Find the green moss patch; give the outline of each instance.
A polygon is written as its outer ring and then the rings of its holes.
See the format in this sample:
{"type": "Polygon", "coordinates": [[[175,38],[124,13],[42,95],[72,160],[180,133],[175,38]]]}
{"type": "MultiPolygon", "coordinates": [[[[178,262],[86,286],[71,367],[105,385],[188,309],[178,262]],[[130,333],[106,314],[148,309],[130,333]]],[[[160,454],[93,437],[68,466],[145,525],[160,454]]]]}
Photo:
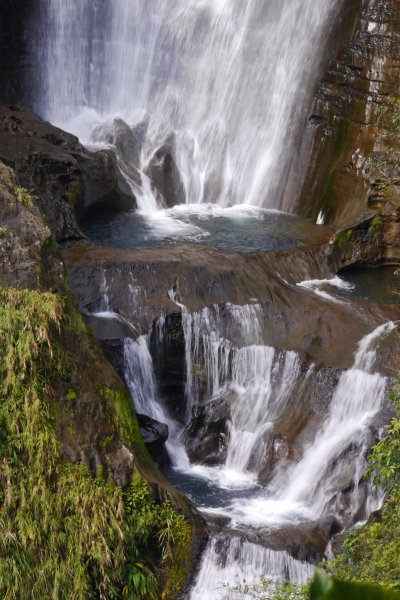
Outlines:
{"type": "MultiPolygon", "coordinates": [[[[65,302],[56,294],[0,287],[0,590],[0,597],[9,600],[17,598],[44,600],[77,600],[126,598],[131,600],[159,598],[165,586],[164,597],[170,599],[181,590],[185,575],[185,554],[190,537],[190,528],[185,518],[177,513],[169,503],[156,504],[147,483],[138,475],[126,491],[110,483],[101,468],[94,476],[85,464],[70,464],[63,460],[62,449],[55,433],[57,414],[51,407],[57,404],[57,390],[61,381],[74,369],[60,342],[65,321],[65,302]]],[[[128,410],[128,397],[105,391],[118,425],[130,440],[139,439],[136,420],[128,410]]],[[[70,397],[78,395],[73,386],[65,391],[70,397]]]]}

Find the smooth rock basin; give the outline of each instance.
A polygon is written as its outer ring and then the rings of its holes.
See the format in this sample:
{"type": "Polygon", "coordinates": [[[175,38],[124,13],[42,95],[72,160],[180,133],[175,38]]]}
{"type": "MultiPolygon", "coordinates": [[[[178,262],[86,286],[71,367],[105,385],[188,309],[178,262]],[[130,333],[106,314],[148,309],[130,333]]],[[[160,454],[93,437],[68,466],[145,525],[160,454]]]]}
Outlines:
{"type": "Polygon", "coordinates": [[[341,273],[340,277],[346,282],[350,284],[350,288],[342,290],[344,298],[352,297],[360,298],[374,302],[385,304],[400,304],[400,276],[397,276],[398,267],[392,267],[388,266],[371,269],[360,268],[347,270],[341,273]]]}
{"type": "Polygon", "coordinates": [[[239,252],[276,251],[304,247],[314,247],[328,241],[332,234],[328,228],[317,225],[293,215],[274,210],[260,209],[245,205],[238,205],[231,208],[224,208],[207,205],[181,205],[168,210],[148,212],[133,210],[125,212],[91,212],[84,217],[81,223],[82,228],[86,235],[95,242],[106,246],[125,249],[168,248],[184,243],[197,244],[239,252]]]}

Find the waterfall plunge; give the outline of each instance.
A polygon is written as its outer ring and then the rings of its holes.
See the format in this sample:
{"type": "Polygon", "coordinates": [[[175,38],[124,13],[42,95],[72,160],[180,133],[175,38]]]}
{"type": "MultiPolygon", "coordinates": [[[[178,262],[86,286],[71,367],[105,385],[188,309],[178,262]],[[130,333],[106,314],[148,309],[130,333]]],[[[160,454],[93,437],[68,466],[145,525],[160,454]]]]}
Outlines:
{"type": "Polygon", "coordinates": [[[175,142],[176,161],[183,179],[187,203],[213,202],[223,206],[243,203],[267,207],[280,207],[280,198],[296,143],[303,127],[312,91],[317,80],[330,30],[339,17],[342,0],[248,0],[102,0],[48,0],[44,28],[48,34],[46,39],[44,85],[41,97],[42,111],[46,117],[79,135],[86,142],[94,125],[111,121],[117,114],[131,125],[148,118],[148,126],[140,164],[143,170],[156,149],[173,134],[175,142]]]}

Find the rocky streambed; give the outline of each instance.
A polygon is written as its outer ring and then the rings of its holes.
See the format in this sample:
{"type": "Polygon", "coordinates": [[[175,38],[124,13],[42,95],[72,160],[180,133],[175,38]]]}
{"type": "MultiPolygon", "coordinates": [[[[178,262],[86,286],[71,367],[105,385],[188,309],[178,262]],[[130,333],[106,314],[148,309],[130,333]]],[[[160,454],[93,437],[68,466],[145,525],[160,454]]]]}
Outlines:
{"type": "Polygon", "coordinates": [[[369,298],[355,292],[355,286],[336,271],[341,259],[337,245],[328,242],[287,250],[242,253],[191,243],[176,243],[167,248],[122,250],[83,241],[66,243],[62,251],[80,307],[108,356],[127,383],[137,410],[148,415],[156,423],[168,424],[169,439],[156,458],[167,478],[198,506],[208,524],[210,540],[190,597],[218,594],[220,582],[237,583],[241,577],[251,579],[264,574],[281,579],[304,581],[318,562],[328,553],[337,536],[379,507],[380,496],[363,477],[366,454],[391,412],[386,398],[394,368],[392,361],[399,343],[396,325],[400,312],[395,290],[389,290],[384,302],[370,290],[369,298]]]}

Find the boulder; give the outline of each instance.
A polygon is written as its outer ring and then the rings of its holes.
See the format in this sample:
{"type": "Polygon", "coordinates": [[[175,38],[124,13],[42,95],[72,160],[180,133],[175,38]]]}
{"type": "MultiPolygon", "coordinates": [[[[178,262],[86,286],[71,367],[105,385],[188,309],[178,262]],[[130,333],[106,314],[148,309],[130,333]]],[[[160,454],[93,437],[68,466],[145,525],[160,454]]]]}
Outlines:
{"type": "Polygon", "coordinates": [[[191,461],[204,464],[211,466],[222,465],[226,461],[229,436],[229,431],[231,416],[231,400],[228,396],[213,399],[209,402],[194,407],[193,412],[193,417],[187,431],[186,447],[191,461]]]}
{"type": "Polygon", "coordinates": [[[167,425],[142,414],[136,414],[144,442],[154,462],[160,466],[165,460],[164,447],[169,435],[169,431],[167,425]]]}
{"type": "MultiPolygon", "coordinates": [[[[136,197],[131,186],[121,170],[118,157],[115,151],[111,149],[103,150],[90,154],[89,161],[82,164],[84,176],[84,186],[85,194],[76,202],[75,211],[78,219],[88,211],[97,210],[125,211],[136,207],[136,197]]],[[[140,177],[132,167],[129,174],[131,178],[134,178],[134,182],[140,185],[140,177]]]]}
{"type": "Polygon", "coordinates": [[[132,127],[131,127],[121,119],[115,118],[112,124],[102,125],[96,127],[92,134],[92,140],[96,143],[105,143],[114,146],[122,160],[126,163],[140,168],[140,161],[141,153],[148,127],[148,118],[132,127]]]}
{"type": "Polygon", "coordinates": [[[166,206],[170,208],[176,205],[186,203],[186,195],[184,186],[176,161],[176,142],[174,136],[170,136],[165,142],[154,154],[150,160],[146,173],[156,189],[162,196],[165,202],[166,206]]]}
{"type": "Polygon", "coordinates": [[[136,205],[135,196],[119,169],[115,155],[111,150],[90,153],[81,145],[76,137],[46,122],[26,108],[15,106],[0,106],[0,160],[13,169],[20,185],[33,193],[35,197],[35,204],[44,216],[57,241],[79,239],[84,237],[75,219],[92,206],[125,210],[136,205]]]}

